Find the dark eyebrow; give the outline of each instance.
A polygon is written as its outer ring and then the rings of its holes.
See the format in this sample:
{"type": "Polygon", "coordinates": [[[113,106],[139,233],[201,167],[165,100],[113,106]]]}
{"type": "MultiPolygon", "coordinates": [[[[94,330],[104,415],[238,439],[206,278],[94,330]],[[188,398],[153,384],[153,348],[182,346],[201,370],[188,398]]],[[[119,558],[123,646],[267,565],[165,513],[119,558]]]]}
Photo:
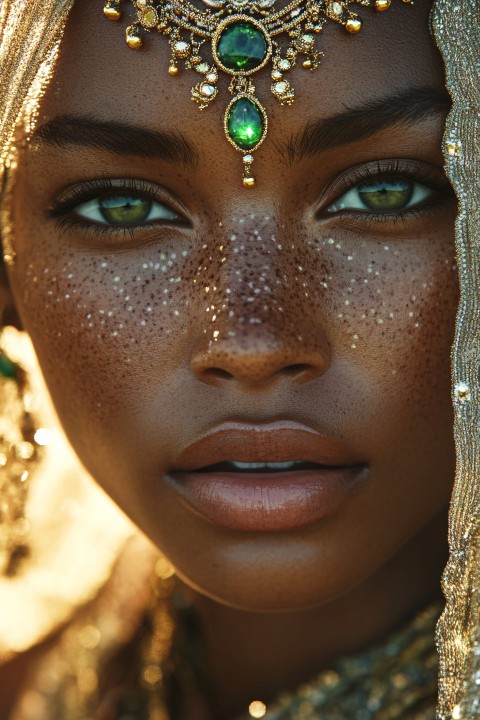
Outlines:
{"type": "Polygon", "coordinates": [[[104,121],[88,116],[65,115],[56,117],[51,121],[37,129],[34,137],[54,146],[61,147],[72,145],[88,147],[121,155],[134,155],[144,158],[152,158],[181,163],[194,168],[198,160],[198,155],[195,149],[179,131],[167,132],[154,130],[147,128],[114,121],[104,121]]]}
{"type": "Polygon", "coordinates": [[[434,115],[447,113],[451,104],[448,95],[429,87],[411,88],[397,95],[365,103],[357,107],[346,110],[335,116],[308,123],[300,132],[290,137],[285,143],[277,144],[277,151],[291,163],[313,154],[364,139],[387,128],[400,123],[418,122],[434,115]]]}

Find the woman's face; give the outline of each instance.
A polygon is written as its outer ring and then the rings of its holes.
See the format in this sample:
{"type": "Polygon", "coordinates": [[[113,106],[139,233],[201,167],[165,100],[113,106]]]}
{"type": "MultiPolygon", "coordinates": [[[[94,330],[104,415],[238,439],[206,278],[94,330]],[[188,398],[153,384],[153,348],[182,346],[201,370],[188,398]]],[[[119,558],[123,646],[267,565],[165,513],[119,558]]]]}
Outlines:
{"type": "Polygon", "coordinates": [[[283,610],[322,604],[364,582],[445,511],[453,475],[449,356],[457,297],[453,244],[455,202],[442,170],[441,137],[446,105],[441,63],[428,32],[428,2],[394,3],[387,14],[363,9],[364,31],[354,38],[332,23],[319,38],[325,56],[314,74],[297,68],[290,75],[297,94],[293,107],[280,107],[271,94],[268,68],[254,79],[269,116],[269,136],[255,156],[256,188],[241,187],[241,158],[224,138],[222,115],[230,99],[224,75],[218,99],[203,113],[190,101],[190,88],[199,79],[191,70],[170,78],[167,40],[152,33],[141,53],[125,46],[123,26],[105,20],[96,0],[76,4],[68,24],[60,61],[42,107],[37,137],[22,156],[13,200],[17,259],[8,276],[21,320],[32,338],[58,413],[80,458],[102,487],[160,548],[193,587],[225,603],[246,609],[283,610]]]}

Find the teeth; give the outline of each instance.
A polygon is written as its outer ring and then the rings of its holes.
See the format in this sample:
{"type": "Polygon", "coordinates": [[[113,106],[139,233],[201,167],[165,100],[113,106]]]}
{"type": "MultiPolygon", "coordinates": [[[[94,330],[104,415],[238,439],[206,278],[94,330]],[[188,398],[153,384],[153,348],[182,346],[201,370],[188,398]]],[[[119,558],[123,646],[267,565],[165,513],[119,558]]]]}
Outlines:
{"type": "Polygon", "coordinates": [[[236,469],[241,470],[262,470],[264,469],[280,471],[287,470],[291,469],[301,462],[300,461],[278,462],[264,462],[248,463],[236,461],[231,461],[231,465],[233,465],[236,469]]]}

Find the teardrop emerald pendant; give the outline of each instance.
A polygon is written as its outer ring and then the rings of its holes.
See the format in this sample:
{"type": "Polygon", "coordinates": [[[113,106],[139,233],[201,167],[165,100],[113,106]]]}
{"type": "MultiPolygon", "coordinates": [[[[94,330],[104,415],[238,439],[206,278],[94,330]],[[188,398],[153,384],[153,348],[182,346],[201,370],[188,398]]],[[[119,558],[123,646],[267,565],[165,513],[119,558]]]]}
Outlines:
{"type": "Polygon", "coordinates": [[[244,95],[233,99],[228,108],[225,117],[225,128],[227,136],[231,143],[239,150],[245,152],[250,152],[260,145],[265,136],[267,127],[267,119],[264,111],[258,102],[244,95]]]}

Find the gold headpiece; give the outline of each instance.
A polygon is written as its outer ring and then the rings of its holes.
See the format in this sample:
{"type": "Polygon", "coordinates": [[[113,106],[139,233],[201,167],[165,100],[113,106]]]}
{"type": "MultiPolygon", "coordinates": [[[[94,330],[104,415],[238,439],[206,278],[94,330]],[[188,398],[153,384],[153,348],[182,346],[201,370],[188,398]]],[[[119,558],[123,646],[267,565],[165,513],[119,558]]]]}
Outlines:
{"type": "MultiPolygon", "coordinates": [[[[224,131],[229,142],[243,154],[243,186],[252,187],[255,181],[251,173],[254,152],[263,142],[267,133],[268,120],[265,109],[256,96],[251,76],[271,62],[272,93],[283,106],[293,104],[295,94],[294,89],[284,75],[296,65],[299,56],[303,57],[302,68],[312,71],[318,67],[322,53],[315,49],[315,34],[320,32],[327,21],[331,20],[343,26],[350,33],[358,33],[362,27],[362,19],[350,8],[354,3],[385,12],[391,5],[391,0],[294,0],[281,9],[275,9],[275,0],[201,0],[206,9],[200,9],[188,0],[132,0],[139,20],[126,29],[126,41],[132,49],[142,48],[142,29],[149,31],[156,30],[168,37],[172,55],[168,73],[173,76],[178,75],[178,61],[183,60],[186,68],[194,70],[203,77],[192,89],[192,98],[203,110],[213,101],[219,91],[217,86],[219,69],[232,77],[229,90],[233,97],[224,114],[224,131]],[[206,42],[210,43],[213,62],[200,56],[201,46],[206,42]],[[284,49],[275,38],[286,33],[288,46],[284,49]]],[[[121,0],[107,0],[104,10],[107,19],[118,20],[121,16],[121,0]]],[[[401,0],[412,5],[414,0],[401,0]]]]}

